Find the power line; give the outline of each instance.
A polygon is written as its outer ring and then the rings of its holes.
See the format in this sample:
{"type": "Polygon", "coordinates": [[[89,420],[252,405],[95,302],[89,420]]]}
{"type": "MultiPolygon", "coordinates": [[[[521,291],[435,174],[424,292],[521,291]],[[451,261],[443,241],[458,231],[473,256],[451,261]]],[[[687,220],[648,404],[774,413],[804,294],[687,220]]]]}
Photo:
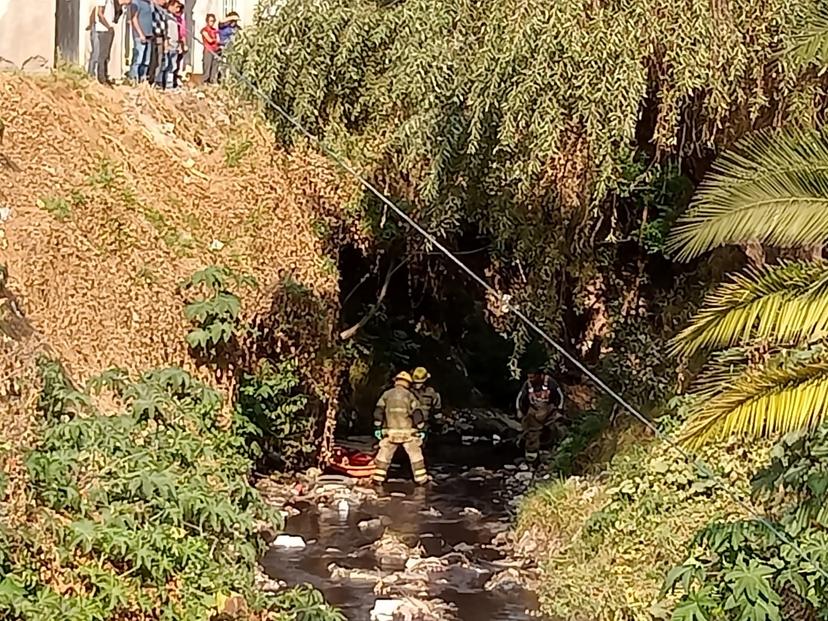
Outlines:
{"type": "MultiPolygon", "coordinates": [[[[804,553],[799,545],[764,517],[755,512],[751,506],[704,462],[687,451],[675,440],[663,432],[647,417],[628,402],[552,337],[541,327],[516,306],[509,305],[509,296],[501,293],[473,271],[446,247],[351,166],[349,162],[315,136],[296,119],[274,101],[273,97],[265,93],[239,70],[221,56],[214,54],[222,66],[229,68],[263,103],[270,106],[283,118],[333,160],[426,240],[459,267],[464,272],[501,303],[502,310],[512,313],[608,395],[629,414],[648,428],[660,440],[666,443],[676,451],[704,477],[713,480],[731,500],[771,531],[779,540],[788,545],[804,560],[812,565],[817,572],[828,580],[828,571],[804,553]]],[[[197,42],[203,46],[203,42],[197,37],[197,42]]],[[[213,53],[204,47],[205,53],[213,53]]]]}

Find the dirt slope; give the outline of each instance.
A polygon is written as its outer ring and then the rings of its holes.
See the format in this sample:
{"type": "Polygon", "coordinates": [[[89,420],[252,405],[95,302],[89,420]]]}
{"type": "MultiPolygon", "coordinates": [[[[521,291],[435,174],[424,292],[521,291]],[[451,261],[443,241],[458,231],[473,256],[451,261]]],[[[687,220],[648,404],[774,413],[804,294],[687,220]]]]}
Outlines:
{"type": "Polygon", "coordinates": [[[0,265],[5,267],[0,285],[0,371],[3,375],[0,407],[0,460],[13,488],[19,461],[7,452],[29,444],[33,408],[32,359],[46,349],[62,361],[73,378],[80,381],[114,364],[135,373],[157,366],[179,365],[193,369],[184,339],[187,329],[179,283],[207,265],[224,265],[257,278],[259,289],[242,297],[244,313],[257,316],[268,340],[263,345],[270,351],[288,351],[299,358],[307,379],[324,378],[314,389],[335,399],[335,374],[319,370],[330,362],[317,354],[335,333],[338,316],[338,283],[331,231],[342,226],[338,211],[352,190],[323,160],[311,154],[288,156],[278,150],[253,109],[216,92],[163,95],[148,89],[105,89],[77,75],[64,73],[37,77],[0,73],[0,265]],[[305,306],[281,295],[289,279],[309,302],[305,306]],[[313,321],[301,321],[303,313],[314,313],[313,321]]]}
{"type": "Polygon", "coordinates": [[[275,150],[265,128],[255,121],[253,111],[200,93],[166,96],[148,90],[106,90],[88,82],[59,76],[36,78],[0,74],[0,113],[5,129],[0,151],[0,208],[5,206],[0,257],[9,274],[8,284],[32,325],[58,353],[73,374],[82,376],[114,364],[132,370],[187,361],[179,282],[207,264],[223,264],[255,276],[263,287],[251,310],[263,311],[277,276],[289,274],[334,309],[338,281],[314,227],[325,211],[338,204],[338,197],[323,194],[322,187],[336,187],[337,180],[323,162],[291,160],[275,150]]]}

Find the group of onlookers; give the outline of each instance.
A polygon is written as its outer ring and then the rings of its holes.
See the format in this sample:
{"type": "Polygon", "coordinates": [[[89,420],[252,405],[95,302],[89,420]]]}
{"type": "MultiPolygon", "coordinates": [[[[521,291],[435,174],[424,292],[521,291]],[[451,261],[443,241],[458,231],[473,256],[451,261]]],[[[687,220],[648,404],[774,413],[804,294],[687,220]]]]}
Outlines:
{"type": "MultiPolygon", "coordinates": [[[[109,84],[108,67],[114,36],[115,25],[125,12],[129,17],[129,26],[132,37],[132,58],[128,76],[132,83],[147,82],[163,89],[175,89],[181,87],[184,58],[188,51],[188,35],[183,0],[96,0],[96,5],[91,15],[88,28],[92,44],[88,72],[104,84],[109,84]]],[[[199,38],[204,49],[202,82],[207,83],[217,83],[220,78],[220,57],[240,27],[238,13],[231,12],[218,24],[215,14],[208,14],[199,38]]]]}

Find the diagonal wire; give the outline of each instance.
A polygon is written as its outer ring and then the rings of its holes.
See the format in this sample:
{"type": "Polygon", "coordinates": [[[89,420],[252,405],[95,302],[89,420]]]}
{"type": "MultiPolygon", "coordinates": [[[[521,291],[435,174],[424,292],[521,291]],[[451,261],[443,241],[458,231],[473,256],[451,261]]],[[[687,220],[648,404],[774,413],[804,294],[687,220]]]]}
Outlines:
{"type": "MultiPolygon", "coordinates": [[[[705,478],[712,480],[723,492],[749,515],[762,524],[782,542],[790,546],[803,560],[812,565],[816,572],[828,580],[828,571],[806,554],[794,540],[764,517],[760,515],[721,477],[717,475],[706,463],[689,452],[675,440],[660,430],[656,424],[627,401],[553,338],[539,325],[516,306],[509,304],[509,296],[501,293],[459,259],[457,255],[442,244],[395,203],[363,176],[345,159],[308,130],[294,117],[274,101],[273,97],[264,92],[236,67],[221,56],[211,52],[205,47],[204,54],[213,54],[220,64],[234,74],[264,104],[270,107],[307,138],[419,234],[455,264],[486,291],[495,296],[500,302],[503,310],[513,314],[609,396],[629,414],[644,425],[660,440],[664,442],[677,452],[705,478]]],[[[195,36],[196,41],[203,46],[201,39],[195,36]]]]}

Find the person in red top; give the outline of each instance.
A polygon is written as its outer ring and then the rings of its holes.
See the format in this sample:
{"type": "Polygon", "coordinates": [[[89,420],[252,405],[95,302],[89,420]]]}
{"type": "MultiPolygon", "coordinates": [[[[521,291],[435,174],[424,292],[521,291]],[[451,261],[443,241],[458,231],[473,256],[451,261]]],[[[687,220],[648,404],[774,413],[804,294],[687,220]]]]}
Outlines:
{"type": "Polygon", "coordinates": [[[201,36],[204,48],[203,63],[203,83],[208,84],[213,84],[218,82],[219,62],[218,56],[219,52],[219,35],[216,26],[216,17],[213,13],[206,16],[206,24],[201,31],[201,36]]]}

